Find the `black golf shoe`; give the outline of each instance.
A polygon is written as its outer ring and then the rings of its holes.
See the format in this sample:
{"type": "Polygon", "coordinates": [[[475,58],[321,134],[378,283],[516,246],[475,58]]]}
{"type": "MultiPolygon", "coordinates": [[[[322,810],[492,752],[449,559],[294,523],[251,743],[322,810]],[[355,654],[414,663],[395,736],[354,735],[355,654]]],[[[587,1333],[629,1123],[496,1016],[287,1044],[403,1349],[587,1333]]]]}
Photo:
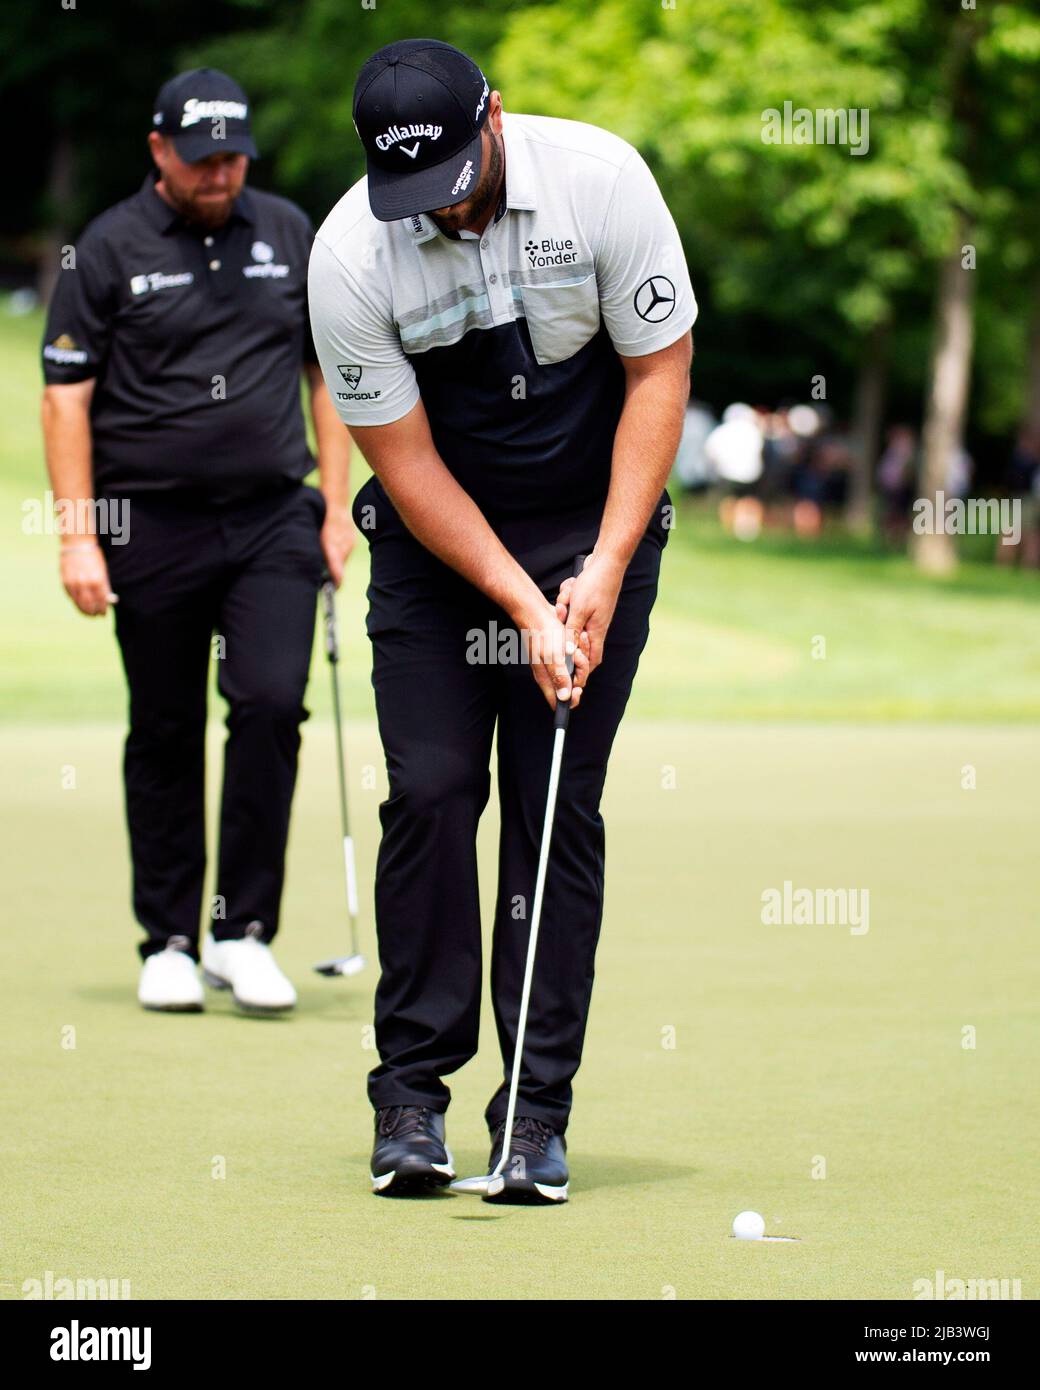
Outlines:
{"type": "MultiPolygon", "coordinates": [[[[519,1116],[514,1119],[512,1138],[506,1165],[501,1174],[504,1185],[494,1196],[485,1196],[484,1201],[503,1203],[562,1203],[568,1200],[569,1174],[566,1159],[566,1141],[545,1122],[531,1117],[519,1116]]],[[[496,1169],[502,1155],[505,1126],[504,1120],[493,1131],[488,1173],[496,1169]]]]}
{"type": "Polygon", "coordinates": [[[452,1157],[445,1143],[445,1116],[428,1108],[414,1105],[400,1105],[377,1110],[375,1120],[375,1141],[371,1164],[371,1178],[374,1192],[380,1195],[416,1195],[450,1183],[455,1177],[452,1157]]]}

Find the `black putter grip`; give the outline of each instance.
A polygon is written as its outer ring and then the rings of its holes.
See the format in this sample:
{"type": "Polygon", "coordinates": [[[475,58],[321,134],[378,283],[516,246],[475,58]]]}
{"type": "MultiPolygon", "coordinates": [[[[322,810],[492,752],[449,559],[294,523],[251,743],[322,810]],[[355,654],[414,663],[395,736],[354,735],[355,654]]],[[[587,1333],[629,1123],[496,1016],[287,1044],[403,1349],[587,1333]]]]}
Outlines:
{"type": "MultiPolygon", "coordinates": [[[[554,721],[554,729],[566,729],[571,711],[571,701],[562,702],[558,700],[555,708],[554,721]]],[[[575,577],[581,573],[586,559],[585,555],[578,555],[575,559],[572,572],[575,577]]],[[[574,664],[573,655],[567,655],[565,659],[568,674],[573,676],[574,664]]]]}
{"type": "Polygon", "coordinates": [[[326,655],[330,663],[334,664],[338,662],[339,656],[335,606],[335,588],[327,571],[323,575],[320,593],[320,597],[324,618],[326,655]]]}

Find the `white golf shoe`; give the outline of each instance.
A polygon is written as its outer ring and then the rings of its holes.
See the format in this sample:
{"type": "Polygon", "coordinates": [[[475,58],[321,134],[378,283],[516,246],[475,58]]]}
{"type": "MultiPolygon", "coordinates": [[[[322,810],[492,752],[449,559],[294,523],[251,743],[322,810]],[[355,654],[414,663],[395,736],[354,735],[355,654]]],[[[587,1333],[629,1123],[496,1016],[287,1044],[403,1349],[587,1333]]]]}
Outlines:
{"type": "Polygon", "coordinates": [[[164,949],[149,956],[144,962],[139,980],[138,1001],[147,1010],[174,1012],[198,1012],[204,1008],[204,994],[197,972],[195,960],[178,946],[188,943],[183,939],[174,937],[164,949]]]}
{"type": "Polygon", "coordinates": [[[268,945],[251,934],[241,939],[218,941],[208,938],[202,952],[203,977],[212,988],[231,990],[235,1003],[246,1012],[277,1013],[292,1009],[297,1001],[297,991],[278,966],[268,945]]]}

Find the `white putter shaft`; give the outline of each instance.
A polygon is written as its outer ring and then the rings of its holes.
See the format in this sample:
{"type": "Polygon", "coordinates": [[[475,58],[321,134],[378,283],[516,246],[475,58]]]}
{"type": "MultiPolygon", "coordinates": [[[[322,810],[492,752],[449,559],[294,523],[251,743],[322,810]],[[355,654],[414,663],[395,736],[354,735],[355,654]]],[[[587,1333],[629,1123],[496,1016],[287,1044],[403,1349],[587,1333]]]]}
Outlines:
{"type": "Polygon", "coordinates": [[[330,580],[322,584],[321,599],[325,623],[326,651],[331,677],[338,771],[338,780],[346,893],[350,931],[351,954],[315,964],[314,971],[328,977],[356,975],[365,968],[366,963],[358,948],[357,920],[359,911],[354,843],[349,828],[347,801],[346,773],[338,676],[339,649],[335,610],[335,589],[330,580]]]}
{"type": "Polygon", "coordinates": [[[528,1011],[549,855],[566,728],[555,728],[546,808],[537,871],[535,891],[515,1047],[513,1059],[502,1155],[494,1170],[489,1175],[456,1180],[450,1186],[453,1191],[466,1195],[497,1196],[505,1188],[505,1179],[501,1176],[509,1161],[528,1011]]]}
{"type": "Polygon", "coordinates": [[[353,838],[349,835],[344,835],[343,842],[346,888],[349,915],[353,918],[357,917],[359,909],[358,902],[356,864],[353,838]]]}

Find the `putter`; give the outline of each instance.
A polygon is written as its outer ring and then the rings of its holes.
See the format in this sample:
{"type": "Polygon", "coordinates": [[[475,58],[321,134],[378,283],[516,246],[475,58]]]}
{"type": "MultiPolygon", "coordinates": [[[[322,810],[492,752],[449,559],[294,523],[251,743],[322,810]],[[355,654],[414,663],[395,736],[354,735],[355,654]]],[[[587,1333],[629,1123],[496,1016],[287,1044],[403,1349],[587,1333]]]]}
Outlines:
{"type": "MultiPolygon", "coordinates": [[[[546,806],[537,869],[535,891],[515,1046],[511,1070],[509,1095],[501,1158],[491,1173],[485,1176],[459,1179],[450,1184],[450,1189],[461,1194],[495,1198],[505,1189],[504,1172],[509,1161],[527,1020],[557,796],[565,738],[571,707],[570,702],[557,701],[554,719],[554,732],[546,806]]],[[[576,558],[573,572],[576,576],[582,572],[585,556],[576,558]]],[[[573,657],[566,657],[568,674],[573,674],[573,657]]]]}
{"type": "Polygon", "coordinates": [[[335,585],[326,573],[321,586],[321,601],[324,619],[326,653],[331,674],[336,741],[343,851],[347,904],[350,927],[351,954],[314,965],[315,972],[330,977],[355,975],[365,968],[366,962],[358,947],[357,921],[358,909],[357,878],[354,845],[349,829],[345,763],[338,675],[339,651],[335,606],[335,585]]]}

